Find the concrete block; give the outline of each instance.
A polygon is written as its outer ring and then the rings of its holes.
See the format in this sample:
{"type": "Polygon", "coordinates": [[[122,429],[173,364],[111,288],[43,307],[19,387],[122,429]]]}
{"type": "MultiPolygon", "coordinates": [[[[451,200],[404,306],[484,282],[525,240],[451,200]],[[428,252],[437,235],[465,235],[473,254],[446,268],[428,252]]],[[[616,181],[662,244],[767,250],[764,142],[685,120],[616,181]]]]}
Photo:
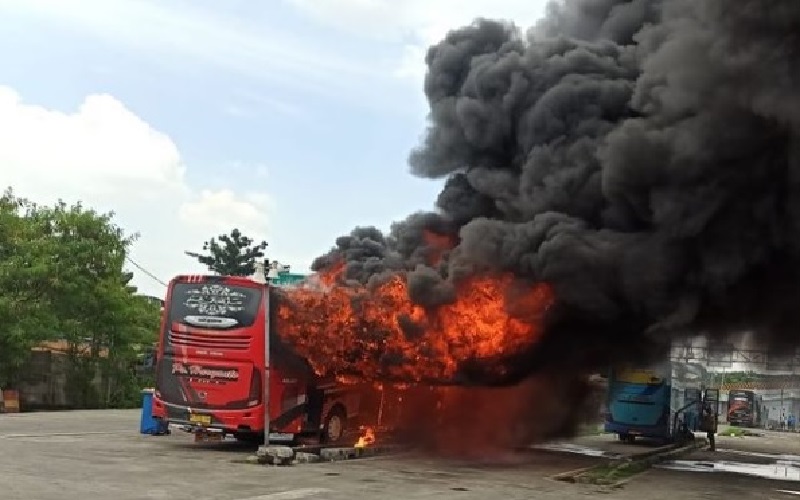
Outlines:
{"type": "Polygon", "coordinates": [[[258,448],[257,455],[260,463],[265,463],[275,465],[288,465],[293,461],[295,453],[293,449],[287,446],[281,446],[271,445],[269,446],[262,446],[258,448]]]}
{"type": "Polygon", "coordinates": [[[377,445],[368,447],[358,450],[359,452],[358,457],[370,457],[378,455],[391,453],[400,451],[400,447],[396,446],[388,445],[377,445]]]}
{"type": "Polygon", "coordinates": [[[299,464],[308,463],[315,463],[320,461],[320,455],[312,453],[300,452],[296,452],[294,458],[294,462],[299,464]]]}
{"type": "Polygon", "coordinates": [[[360,456],[360,450],[353,447],[344,447],[340,448],[324,448],[320,450],[320,456],[321,460],[330,461],[351,459],[360,456]]]}
{"type": "Polygon", "coordinates": [[[395,445],[381,445],[362,448],[348,447],[344,447],[322,448],[319,453],[321,460],[326,461],[343,460],[361,458],[372,457],[378,455],[400,451],[402,448],[395,445]]]}

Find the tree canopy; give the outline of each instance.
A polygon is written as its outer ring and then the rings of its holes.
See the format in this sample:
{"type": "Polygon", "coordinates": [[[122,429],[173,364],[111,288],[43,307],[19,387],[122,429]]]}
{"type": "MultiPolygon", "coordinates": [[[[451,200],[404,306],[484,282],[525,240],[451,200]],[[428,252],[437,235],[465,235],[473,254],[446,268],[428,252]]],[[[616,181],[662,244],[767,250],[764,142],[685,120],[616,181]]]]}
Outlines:
{"type": "Polygon", "coordinates": [[[126,236],[113,221],[113,213],[100,214],[79,204],[69,205],[61,201],[53,206],[40,206],[18,197],[9,189],[0,198],[0,387],[14,387],[27,375],[24,370],[33,347],[45,341],[58,341],[66,345],[69,359],[68,383],[77,406],[92,407],[121,404],[139,396],[133,368],[139,348],[156,341],[161,309],[129,284],[133,275],[124,270],[125,255],[136,236],[126,236]]]}
{"type": "Polygon", "coordinates": [[[234,276],[250,276],[255,273],[255,265],[257,261],[265,256],[264,251],[269,244],[265,241],[255,244],[254,240],[242,234],[239,229],[234,229],[228,234],[222,234],[205,242],[202,250],[209,253],[204,255],[197,253],[188,253],[202,264],[207,266],[209,270],[221,275],[234,276]]]}

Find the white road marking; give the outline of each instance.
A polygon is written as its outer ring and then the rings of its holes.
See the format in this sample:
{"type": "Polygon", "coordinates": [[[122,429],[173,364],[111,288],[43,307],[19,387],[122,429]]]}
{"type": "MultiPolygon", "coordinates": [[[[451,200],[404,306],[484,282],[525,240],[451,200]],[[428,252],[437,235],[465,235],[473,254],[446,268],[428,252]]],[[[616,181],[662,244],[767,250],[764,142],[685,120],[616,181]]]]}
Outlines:
{"type": "Polygon", "coordinates": [[[301,488],[303,489],[298,489],[251,497],[240,499],[237,500],[295,500],[305,498],[323,493],[331,492],[333,490],[322,488],[301,488]]]}
{"type": "Polygon", "coordinates": [[[0,434],[0,438],[9,438],[7,439],[22,438],[47,437],[64,436],[73,436],[96,435],[126,434],[133,432],[130,430],[120,430],[118,431],[100,431],[78,432],[60,432],[48,433],[26,434],[17,434],[13,433],[5,434],[0,434]]]}
{"type": "Polygon", "coordinates": [[[800,491],[790,490],[776,490],[777,492],[792,495],[800,496],[800,491]]]}

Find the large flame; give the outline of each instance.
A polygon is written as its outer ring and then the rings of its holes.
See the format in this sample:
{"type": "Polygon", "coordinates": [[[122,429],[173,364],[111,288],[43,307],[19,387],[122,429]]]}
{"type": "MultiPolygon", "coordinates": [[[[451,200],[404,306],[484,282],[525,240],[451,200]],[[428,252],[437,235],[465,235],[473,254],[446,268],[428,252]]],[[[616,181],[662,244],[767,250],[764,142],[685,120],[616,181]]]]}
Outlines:
{"type": "MultiPolygon", "coordinates": [[[[307,359],[318,373],[352,374],[369,379],[388,379],[414,382],[430,380],[451,380],[466,363],[484,362],[491,367],[493,361],[529,348],[540,339],[543,315],[554,300],[551,288],[545,284],[520,286],[512,275],[473,277],[459,284],[454,302],[430,309],[411,302],[404,277],[398,274],[374,289],[341,284],[342,266],[338,266],[319,276],[320,289],[307,287],[282,290],[277,317],[279,336],[307,359]]],[[[502,365],[494,368],[502,374],[502,365]]]]}

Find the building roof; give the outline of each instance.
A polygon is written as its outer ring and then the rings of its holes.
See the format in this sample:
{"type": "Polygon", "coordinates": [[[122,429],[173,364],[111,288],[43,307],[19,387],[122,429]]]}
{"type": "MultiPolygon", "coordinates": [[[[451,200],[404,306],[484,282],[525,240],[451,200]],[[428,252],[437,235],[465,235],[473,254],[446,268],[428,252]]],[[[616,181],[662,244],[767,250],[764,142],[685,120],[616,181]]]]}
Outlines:
{"type": "Polygon", "coordinates": [[[736,380],[729,382],[722,381],[719,389],[728,391],[733,390],[778,390],[795,389],[800,388],[800,375],[754,375],[748,380],[736,380]]]}
{"type": "MultiPolygon", "coordinates": [[[[69,341],[63,340],[59,340],[42,342],[32,349],[34,351],[47,351],[60,354],[65,354],[69,353],[71,347],[69,341]]],[[[87,343],[83,343],[77,346],[79,350],[82,354],[88,355],[90,350],[90,345],[87,343]]],[[[99,355],[102,357],[108,357],[108,348],[101,348],[99,355]]]]}

